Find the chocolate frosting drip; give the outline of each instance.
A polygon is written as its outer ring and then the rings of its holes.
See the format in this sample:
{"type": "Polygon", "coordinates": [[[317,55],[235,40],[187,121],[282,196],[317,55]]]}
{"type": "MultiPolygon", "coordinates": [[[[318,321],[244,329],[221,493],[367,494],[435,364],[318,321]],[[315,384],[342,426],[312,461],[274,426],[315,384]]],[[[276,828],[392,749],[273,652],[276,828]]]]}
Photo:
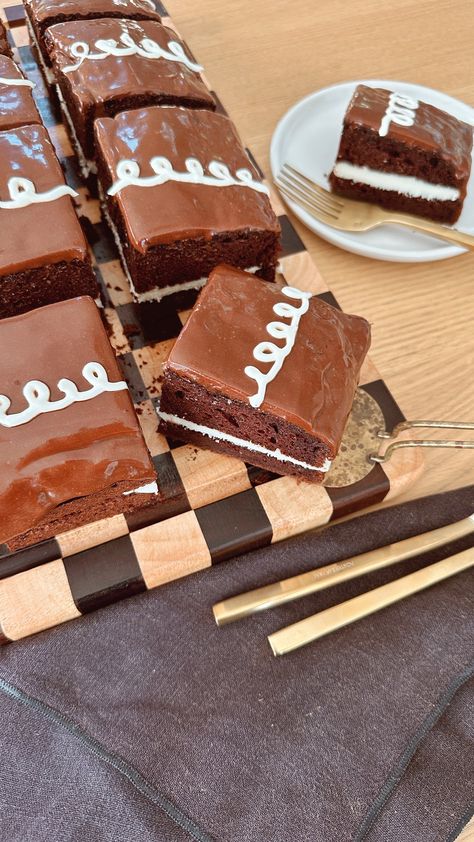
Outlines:
{"type": "Polygon", "coordinates": [[[146,0],[25,0],[26,5],[30,8],[32,16],[42,29],[48,26],[50,22],[61,17],[72,19],[78,19],[90,17],[118,17],[155,20],[160,22],[160,17],[154,9],[151,3],[146,0]]]}
{"type": "MultiPolygon", "coordinates": [[[[23,270],[58,262],[75,260],[88,261],[87,245],[70,197],[66,195],[48,203],[33,204],[22,208],[0,208],[1,245],[0,250],[0,275],[5,275],[23,270]]],[[[45,128],[39,125],[31,125],[0,133],[0,201],[10,201],[8,182],[13,177],[23,177],[33,182],[37,193],[43,193],[65,183],[62,170],[45,128]]]]}
{"type": "MultiPolygon", "coordinates": [[[[42,123],[34,102],[30,87],[24,86],[11,86],[0,82],[0,131],[23,125],[42,123]]],[[[0,55],[0,78],[16,80],[25,78],[13,60],[8,57],[0,55]]]]}
{"type": "MultiPolygon", "coordinates": [[[[235,186],[210,186],[169,181],[154,187],[129,186],[121,190],[115,198],[125,222],[128,235],[134,247],[144,253],[153,245],[189,238],[204,237],[210,239],[215,233],[249,231],[253,230],[279,232],[279,225],[267,195],[245,187],[235,186]]],[[[226,116],[203,110],[192,110],[174,107],[151,107],[146,109],[124,112],[111,119],[100,119],[95,124],[100,153],[107,168],[108,185],[116,180],[116,167],[120,161],[126,159],[135,161],[139,164],[141,176],[154,176],[150,161],[155,156],[165,156],[176,170],[184,172],[187,157],[197,158],[206,170],[211,161],[216,160],[226,165],[233,175],[240,168],[247,168],[258,182],[260,177],[244,150],[234,125],[226,116]]]]}
{"type": "MultiPolygon", "coordinates": [[[[156,476],[140,431],[128,390],[104,393],[87,401],[75,403],[67,408],[40,415],[23,425],[11,428],[0,427],[0,542],[4,542],[37,524],[60,504],[71,499],[91,495],[125,480],[135,487],[154,481],[156,476]]],[[[9,397],[13,403],[8,413],[19,412],[28,407],[21,390],[29,380],[41,380],[51,389],[51,401],[65,397],[56,385],[61,378],[71,379],[82,392],[90,387],[82,375],[84,364],[93,361],[103,365],[111,382],[123,379],[94,302],[83,297],[51,305],[0,322],[0,353],[2,360],[0,379],[0,393],[9,397]]]]}
{"type": "MultiPolygon", "coordinates": [[[[357,316],[344,314],[313,296],[307,312],[301,317],[294,345],[275,378],[267,386],[264,402],[255,412],[267,412],[280,417],[325,440],[333,453],[337,451],[352,404],[360,369],[370,343],[370,326],[366,320],[357,316]]],[[[199,383],[211,392],[216,392],[247,403],[256,390],[256,382],[245,374],[245,366],[255,365],[264,373],[271,367],[254,359],[252,350],[262,341],[273,341],[266,330],[267,323],[280,319],[272,310],[276,302],[289,302],[278,286],[255,279],[252,275],[222,264],[213,271],[168,359],[167,367],[179,375],[199,383]]]]}
{"type": "Polygon", "coordinates": [[[64,68],[77,64],[78,60],[71,55],[71,46],[76,42],[82,42],[88,45],[90,53],[98,53],[95,43],[99,40],[112,40],[117,42],[119,48],[126,46],[119,40],[122,35],[130,37],[137,46],[145,39],[150,39],[167,51],[170,40],[180,43],[188,57],[192,60],[185,47],[173,31],[154,21],[137,21],[104,18],[97,20],[71,21],[54,25],[46,33],[45,40],[53,67],[60,82],[69,81],[69,97],[73,98],[77,112],[81,113],[93,106],[95,116],[101,116],[107,113],[101,106],[116,99],[122,99],[129,103],[133,96],[175,99],[197,100],[202,106],[206,101],[211,108],[215,107],[214,99],[209,93],[198,72],[192,70],[181,62],[146,58],[140,55],[118,56],[108,56],[102,60],[86,59],[77,70],[62,74],[64,68]]]}
{"type": "MultiPolygon", "coordinates": [[[[442,110],[420,101],[415,113],[415,119],[412,126],[402,126],[393,121],[390,123],[388,135],[379,139],[382,144],[392,139],[436,155],[442,158],[451,171],[454,182],[464,182],[470,173],[473,127],[442,110]]],[[[378,133],[384,115],[388,106],[391,91],[359,85],[356,89],[346,112],[344,126],[359,125],[378,133]]]]}

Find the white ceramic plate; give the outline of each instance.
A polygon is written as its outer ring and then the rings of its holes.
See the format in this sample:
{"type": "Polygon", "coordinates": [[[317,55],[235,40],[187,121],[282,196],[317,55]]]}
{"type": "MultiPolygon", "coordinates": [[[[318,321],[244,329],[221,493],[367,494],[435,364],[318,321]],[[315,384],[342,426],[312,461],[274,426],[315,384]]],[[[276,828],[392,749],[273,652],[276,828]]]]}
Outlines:
{"type": "MultiPolygon", "coordinates": [[[[275,178],[284,162],[292,164],[322,186],[328,187],[328,175],[332,169],[338,149],[344,113],[356,86],[362,84],[400,92],[438,107],[469,123],[474,124],[474,109],[464,103],[438,91],[421,86],[402,82],[383,80],[361,80],[331,86],[311,94],[292,107],[280,121],[273,135],[270,156],[272,172],[275,178]]],[[[399,262],[419,262],[441,260],[463,253],[466,249],[400,226],[388,225],[366,232],[346,232],[337,230],[315,220],[305,211],[292,202],[286,202],[294,213],[307,227],[329,242],[353,253],[378,259],[399,262]]],[[[474,234],[474,173],[471,173],[468,191],[461,216],[455,227],[474,234]]]]}

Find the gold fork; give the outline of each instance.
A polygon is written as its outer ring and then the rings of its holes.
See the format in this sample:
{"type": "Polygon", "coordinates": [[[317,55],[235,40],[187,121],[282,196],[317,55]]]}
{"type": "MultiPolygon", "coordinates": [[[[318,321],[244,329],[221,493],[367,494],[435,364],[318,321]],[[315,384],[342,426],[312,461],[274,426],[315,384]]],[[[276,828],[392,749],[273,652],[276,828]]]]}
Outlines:
{"type": "Polygon", "coordinates": [[[474,249],[474,236],[409,214],[388,211],[371,204],[342,198],[330,192],[314,182],[290,164],[285,163],[274,181],[284,196],[301,207],[317,220],[337,229],[349,231],[365,231],[389,223],[407,226],[455,243],[474,249]]]}

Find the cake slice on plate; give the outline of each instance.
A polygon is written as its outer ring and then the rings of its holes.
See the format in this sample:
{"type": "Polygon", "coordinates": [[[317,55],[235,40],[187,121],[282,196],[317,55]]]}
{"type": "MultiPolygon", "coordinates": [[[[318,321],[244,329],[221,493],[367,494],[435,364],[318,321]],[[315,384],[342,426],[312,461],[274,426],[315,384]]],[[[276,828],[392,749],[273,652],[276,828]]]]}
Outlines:
{"type": "Polygon", "coordinates": [[[338,451],[357,385],[360,369],[370,343],[370,326],[364,318],[342,313],[309,293],[293,288],[258,282],[249,274],[222,264],[213,271],[166,362],[159,410],[160,430],[170,436],[237,457],[256,466],[282,474],[292,474],[321,483],[338,451]]]}
{"type": "Polygon", "coordinates": [[[12,549],[43,540],[83,524],[136,508],[157,499],[156,473],[141,432],[130,396],[94,302],[90,298],[82,297],[44,307],[0,322],[0,351],[2,362],[0,381],[0,540],[12,549]]]}
{"type": "Polygon", "coordinates": [[[356,89],[345,114],[341,139],[337,159],[329,179],[333,191],[346,197],[375,203],[385,208],[420,215],[439,222],[451,224],[458,220],[466,194],[471,167],[473,127],[442,110],[401,93],[360,85],[356,89]]]}

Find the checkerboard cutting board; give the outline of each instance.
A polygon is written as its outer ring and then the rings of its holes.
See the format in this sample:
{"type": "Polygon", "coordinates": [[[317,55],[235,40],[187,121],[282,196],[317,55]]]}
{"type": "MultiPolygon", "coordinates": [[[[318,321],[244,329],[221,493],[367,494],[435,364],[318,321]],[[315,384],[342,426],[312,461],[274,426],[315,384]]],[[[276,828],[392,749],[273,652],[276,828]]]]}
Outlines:
{"type": "MultiPolygon", "coordinates": [[[[232,458],[168,440],[156,431],[163,362],[187,318],[197,293],[172,296],[159,303],[135,304],[120,265],[116,247],[101,216],[99,205],[79,179],[73,151],[56,106],[50,99],[28,41],[22,5],[0,0],[16,55],[29,79],[36,82],[35,99],[66,173],[67,182],[80,193],[80,214],[91,246],[94,265],[102,286],[110,337],[127,379],[143,432],[157,470],[163,501],[150,508],[90,524],[13,554],[0,553],[0,642],[4,643],[31,635],[106,605],[208,567],[248,551],[317,527],[345,514],[395,496],[415,480],[421,469],[421,458],[417,450],[398,451],[388,464],[376,464],[360,479],[361,447],[358,437],[374,434],[375,424],[391,430],[404,416],[370,359],[363,366],[360,387],[335,481],[331,473],[324,487],[269,473],[232,458]]],[[[281,270],[286,283],[308,290],[334,306],[338,306],[290,221],[274,189],[271,197],[283,231],[281,270]]],[[[166,26],[177,29],[160,3],[156,4],[166,26]]]]}

